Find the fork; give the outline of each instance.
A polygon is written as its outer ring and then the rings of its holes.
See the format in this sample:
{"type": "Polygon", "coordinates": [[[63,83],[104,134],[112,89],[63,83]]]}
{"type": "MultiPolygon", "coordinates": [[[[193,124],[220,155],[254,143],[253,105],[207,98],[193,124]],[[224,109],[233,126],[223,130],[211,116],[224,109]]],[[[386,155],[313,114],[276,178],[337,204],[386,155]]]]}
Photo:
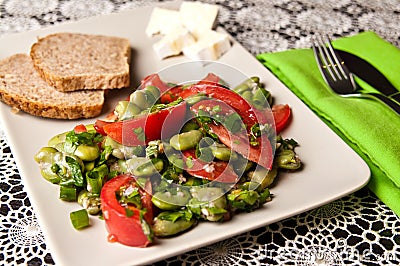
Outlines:
{"type": "Polygon", "coordinates": [[[320,71],[325,81],[334,92],[344,97],[348,97],[367,98],[381,101],[400,115],[400,105],[384,95],[378,93],[368,92],[357,92],[358,87],[354,80],[354,75],[348,70],[343,61],[335,51],[328,36],[326,36],[324,40],[322,36],[316,36],[312,48],[320,71]]]}

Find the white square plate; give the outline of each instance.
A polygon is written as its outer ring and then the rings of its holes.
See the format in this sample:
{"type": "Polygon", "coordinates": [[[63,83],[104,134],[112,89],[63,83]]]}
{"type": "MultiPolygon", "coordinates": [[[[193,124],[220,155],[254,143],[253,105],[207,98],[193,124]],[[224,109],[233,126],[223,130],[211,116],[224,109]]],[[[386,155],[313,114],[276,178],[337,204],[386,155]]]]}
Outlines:
{"type": "MultiPolygon", "coordinates": [[[[107,242],[107,233],[103,221],[96,218],[92,218],[92,226],[81,231],[75,231],[69,220],[69,213],[80,208],[76,203],[69,203],[58,200],[58,186],[50,184],[41,177],[38,167],[33,158],[34,154],[54,135],[71,129],[79,123],[92,124],[96,119],[70,121],[39,118],[21,112],[17,114],[12,113],[10,106],[0,103],[0,112],[2,123],[17,163],[23,182],[35,211],[49,247],[57,265],[141,265],[153,262],[210,244],[217,241],[269,224],[325,204],[357,190],[368,182],[370,173],[366,163],[332,131],[288,89],[239,44],[234,42],[233,47],[219,60],[250,76],[259,76],[273,95],[277,103],[289,103],[293,112],[293,118],[289,127],[284,131],[283,136],[296,139],[300,145],[296,150],[304,163],[304,169],[295,173],[280,175],[278,182],[271,190],[274,195],[273,201],[256,211],[235,216],[231,221],[224,223],[202,223],[192,230],[175,238],[160,240],[149,248],[134,248],[107,242]]],[[[157,57],[152,49],[153,39],[146,36],[145,30],[152,8],[146,7],[109,15],[95,17],[76,22],[68,23],[30,32],[5,36],[1,38],[0,58],[23,52],[27,53],[37,37],[42,37],[50,33],[65,31],[119,36],[129,38],[133,51],[133,80],[137,83],[144,77],[167,66],[188,60],[182,56],[161,61],[157,57]]],[[[114,91],[110,97],[104,110],[105,115],[114,105],[113,99],[120,99],[122,91],[114,91]]]]}

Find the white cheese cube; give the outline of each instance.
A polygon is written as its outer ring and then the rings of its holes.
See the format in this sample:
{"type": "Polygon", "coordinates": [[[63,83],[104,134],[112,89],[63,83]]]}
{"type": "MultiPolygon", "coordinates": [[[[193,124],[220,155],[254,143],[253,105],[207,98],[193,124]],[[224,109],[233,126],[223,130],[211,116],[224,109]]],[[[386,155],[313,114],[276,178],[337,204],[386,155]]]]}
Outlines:
{"type": "Polygon", "coordinates": [[[159,34],[165,35],[176,29],[177,27],[181,27],[180,13],[176,10],[164,9],[165,8],[155,7],[152,12],[150,19],[145,31],[148,36],[159,34]]]}
{"type": "Polygon", "coordinates": [[[160,59],[176,55],[179,55],[184,47],[189,46],[195,43],[195,39],[193,35],[185,28],[179,27],[167,34],[163,38],[153,45],[153,48],[160,59]]]}
{"type": "Polygon", "coordinates": [[[183,1],[180,7],[180,12],[181,23],[193,33],[195,34],[199,31],[206,30],[210,30],[213,28],[218,12],[218,6],[210,4],[198,2],[187,2],[183,1]]]}
{"type": "Polygon", "coordinates": [[[183,49],[183,54],[189,58],[193,60],[216,60],[220,57],[227,51],[231,48],[231,43],[227,34],[222,33],[211,30],[207,30],[200,33],[198,37],[197,42],[189,46],[185,46],[183,49]]]}

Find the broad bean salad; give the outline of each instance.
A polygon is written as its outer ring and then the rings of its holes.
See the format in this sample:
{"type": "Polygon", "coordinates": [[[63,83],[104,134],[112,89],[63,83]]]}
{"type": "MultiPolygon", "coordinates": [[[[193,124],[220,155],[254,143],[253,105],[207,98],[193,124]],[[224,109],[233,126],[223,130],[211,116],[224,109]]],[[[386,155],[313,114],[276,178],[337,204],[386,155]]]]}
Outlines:
{"type": "Polygon", "coordinates": [[[226,222],[236,213],[254,211],[273,198],[269,188],[281,171],[294,171],[301,168],[301,162],[295,151],[297,144],[295,140],[282,138],[280,133],[290,123],[291,109],[287,104],[273,104],[273,97],[256,76],[250,78],[231,90],[217,75],[210,73],[203,79],[193,83],[180,85],[164,82],[157,73],[142,79],[141,86],[126,99],[119,101],[112,113],[90,125],[78,125],[70,131],[59,134],[50,139],[46,147],[41,148],[34,157],[39,166],[42,175],[46,180],[59,186],[59,196],[60,200],[77,202],[82,208],[69,214],[71,221],[76,230],[90,226],[90,216],[98,216],[104,220],[109,235],[107,240],[129,246],[144,247],[154,242],[156,238],[171,237],[188,231],[201,221],[226,222]]]}

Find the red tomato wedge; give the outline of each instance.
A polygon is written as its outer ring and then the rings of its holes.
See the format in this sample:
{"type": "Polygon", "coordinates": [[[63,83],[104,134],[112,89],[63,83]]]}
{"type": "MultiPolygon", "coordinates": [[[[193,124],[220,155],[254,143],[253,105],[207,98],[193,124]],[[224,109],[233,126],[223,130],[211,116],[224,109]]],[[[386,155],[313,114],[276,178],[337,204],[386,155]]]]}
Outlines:
{"type": "Polygon", "coordinates": [[[94,128],[96,131],[97,132],[104,136],[106,136],[107,135],[104,130],[104,126],[108,124],[112,123],[114,122],[110,122],[98,119],[99,120],[96,120],[94,124],[94,128]]]}
{"type": "MultiPolygon", "coordinates": [[[[268,169],[271,169],[273,161],[273,153],[270,141],[266,135],[257,138],[258,145],[254,146],[250,145],[250,141],[246,130],[239,130],[234,132],[230,132],[223,121],[214,120],[222,124],[208,123],[208,125],[212,132],[216,134],[221,142],[231,149],[242,155],[249,160],[254,162],[268,169]]],[[[218,114],[224,117],[228,117],[230,114],[235,113],[235,110],[225,103],[219,100],[203,100],[193,105],[190,109],[196,114],[198,113],[200,109],[205,110],[214,110],[217,105],[218,107],[218,114]]],[[[209,117],[213,118],[213,114],[209,117]]]]}
{"type": "MultiPolygon", "coordinates": [[[[136,186],[136,182],[133,176],[125,174],[113,178],[104,184],[100,195],[101,201],[101,206],[103,215],[109,235],[109,239],[113,241],[118,242],[125,245],[137,247],[145,247],[151,243],[151,238],[143,231],[141,218],[140,215],[140,210],[130,206],[131,215],[126,215],[126,207],[123,207],[116,198],[116,192],[122,187],[131,185],[136,186]]],[[[146,209],[151,210],[152,206],[146,206],[147,202],[152,202],[147,200],[149,196],[148,192],[140,191],[142,199],[142,203],[146,209]]],[[[150,223],[153,217],[151,212],[145,216],[147,223],[150,223]]]]}
{"type": "Polygon", "coordinates": [[[216,181],[224,183],[236,183],[239,179],[238,175],[234,171],[227,162],[223,161],[215,161],[208,163],[200,160],[196,158],[195,152],[195,149],[187,150],[183,151],[184,158],[187,165],[191,165],[185,169],[190,175],[200,178],[212,181],[216,181]],[[191,160],[190,164],[186,161],[191,160]]]}
{"type": "Polygon", "coordinates": [[[260,165],[267,169],[271,169],[273,162],[273,153],[272,149],[271,144],[267,136],[262,136],[257,139],[259,145],[255,146],[250,145],[249,140],[242,135],[235,135],[229,132],[226,128],[221,125],[209,124],[211,131],[217,135],[220,141],[228,147],[240,154],[249,160],[255,162],[260,165]]]}
{"type": "Polygon", "coordinates": [[[85,125],[83,124],[79,124],[74,127],[74,132],[78,134],[79,133],[87,132],[87,129],[85,125]]]}
{"type": "Polygon", "coordinates": [[[141,83],[140,87],[143,88],[147,87],[148,86],[154,86],[158,88],[160,90],[161,94],[169,90],[170,89],[170,85],[169,87],[168,84],[161,80],[161,79],[158,74],[153,74],[149,75],[142,80],[141,83]]]}
{"type": "Polygon", "coordinates": [[[181,94],[183,89],[182,86],[176,86],[169,89],[169,90],[162,93],[160,97],[160,102],[166,104],[166,103],[170,103],[176,100],[180,97],[180,93],[181,94]]]}
{"type": "Polygon", "coordinates": [[[220,81],[221,80],[219,76],[218,76],[213,73],[208,73],[210,74],[206,74],[208,75],[196,84],[209,84],[211,83],[218,84],[220,81]]]}
{"type": "MultiPolygon", "coordinates": [[[[179,98],[185,88],[181,85],[177,85],[177,86],[171,88],[167,91],[163,91],[163,93],[160,98],[161,103],[169,103],[179,98]]],[[[218,84],[219,80],[220,82],[220,77],[212,73],[209,73],[206,77],[197,83],[198,85],[203,84],[208,84],[220,86],[218,84]]]]}
{"type": "Polygon", "coordinates": [[[184,121],[186,114],[186,103],[184,102],[179,103],[179,104],[147,115],[139,116],[129,120],[105,123],[101,126],[104,133],[114,140],[124,145],[131,146],[144,145],[152,140],[161,139],[161,134],[163,134],[163,138],[169,137],[176,133],[180,130],[176,125],[184,121]],[[174,121],[174,124],[170,123],[163,123],[168,118],[174,121]]]}
{"type": "Polygon", "coordinates": [[[267,114],[257,110],[252,106],[242,97],[238,94],[217,84],[205,83],[207,84],[196,84],[189,87],[181,91],[180,97],[184,99],[190,96],[195,95],[199,93],[203,93],[213,98],[220,100],[224,102],[230,106],[241,116],[248,129],[256,123],[264,124],[269,122],[267,114]]]}
{"type": "Polygon", "coordinates": [[[283,130],[288,124],[290,122],[291,114],[291,110],[289,106],[290,105],[284,104],[278,104],[280,105],[276,105],[272,106],[272,111],[275,122],[275,125],[277,134],[283,130]]]}

